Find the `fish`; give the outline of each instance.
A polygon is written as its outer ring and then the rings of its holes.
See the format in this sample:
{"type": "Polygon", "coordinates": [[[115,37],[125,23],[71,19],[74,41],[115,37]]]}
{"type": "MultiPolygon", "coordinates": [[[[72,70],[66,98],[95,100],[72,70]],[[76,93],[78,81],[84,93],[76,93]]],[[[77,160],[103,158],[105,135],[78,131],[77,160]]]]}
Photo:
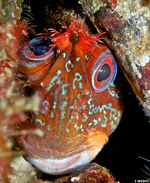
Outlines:
{"type": "MultiPolygon", "coordinates": [[[[124,105],[120,96],[120,91],[115,83],[115,79],[117,74],[117,61],[108,47],[100,39],[101,34],[91,34],[84,25],[84,20],[79,18],[72,19],[69,26],[62,23],[62,27],[60,31],[51,28],[47,33],[42,33],[28,42],[22,47],[18,70],[26,76],[31,86],[32,94],[40,96],[41,101],[39,111],[29,113],[27,121],[22,124],[18,129],[30,129],[34,128],[42,130],[44,135],[41,138],[34,134],[30,134],[20,135],[17,139],[20,145],[22,146],[26,153],[25,159],[38,169],[48,174],[56,175],[65,174],[71,172],[75,169],[92,161],[97,155],[108,141],[109,137],[117,127],[119,123],[124,109],[124,105]]],[[[28,91],[22,91],[23,95],[28,96],[28,91]]]]}

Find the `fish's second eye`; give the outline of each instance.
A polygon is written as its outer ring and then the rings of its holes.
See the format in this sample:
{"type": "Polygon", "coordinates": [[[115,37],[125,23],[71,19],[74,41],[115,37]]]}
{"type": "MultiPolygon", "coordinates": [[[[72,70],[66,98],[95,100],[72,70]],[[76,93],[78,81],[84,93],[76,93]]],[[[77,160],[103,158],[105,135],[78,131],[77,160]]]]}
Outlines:
{"type": "Polygon", "coordinates": [[[54,50],[51,50],[51,44],[49,40],[48,39],[46,40],[44,36],[39,36],[39,37],[32,39],[26,47],[25,45],[23,52],[24,56],[30,60],[39,61],[45,60],[49,58],[54,52],[54,50]]]}
{"type": "Polygon", "coordinates": [[[48,52],[49,50],[50,49],[48,44],[43,42],[42,42],[38,44],[33,47],[33,51],[34,55],[38,56],[41,55],[42,55],[48,52]]]}
{"type": "Polygon", "coordinates": [[[114,80],[116,76],[117,72],[117,64],[115,59],[110,51],[110,50],[106,49],[108,50],[103,51],[96,61],[93,67],[92,74],[92,85],[93,89],[97,92],[100,92],[104,90],[110,86],[110,85],[114,80]]]}

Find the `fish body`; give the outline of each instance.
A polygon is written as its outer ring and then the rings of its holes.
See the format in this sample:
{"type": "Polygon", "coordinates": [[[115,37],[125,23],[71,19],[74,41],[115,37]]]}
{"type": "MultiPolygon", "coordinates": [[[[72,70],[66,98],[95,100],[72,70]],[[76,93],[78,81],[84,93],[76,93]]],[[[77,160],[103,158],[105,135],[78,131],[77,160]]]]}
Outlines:
{"type": "Polygon", "coordinates": [[[84,27],[82,20],[79,19],[71,21],[70,27],[63,25],[64,31],[58,32],[55,30],[50,30],[54,33],[49,37],[47,32],[30,41],[23,49],[22,55],[22,60],[20,61],[19,70],[26,75],[32,86],[33,93],[38,94],[41,99],[40,107],[39,111],[30,113],[29,118],[21,127],[23,129],[40,128],[44,133],[44,137],[39,137],[33,134],[20,136],[19,141],[27,153],[26,159],[36,167],[44,172],[51,174],[63,174],[71,171],[80,166],[88,163],[93,160],[106,143],[107,143],[109,135],[116,129],[121,118],[122,112],[124,107],[118,93],[120,92],[113,82],[117,73],[117,67],[115,59],[111,52],[107,47],[100,43],[99,35],[90,35],[84,27]]]}

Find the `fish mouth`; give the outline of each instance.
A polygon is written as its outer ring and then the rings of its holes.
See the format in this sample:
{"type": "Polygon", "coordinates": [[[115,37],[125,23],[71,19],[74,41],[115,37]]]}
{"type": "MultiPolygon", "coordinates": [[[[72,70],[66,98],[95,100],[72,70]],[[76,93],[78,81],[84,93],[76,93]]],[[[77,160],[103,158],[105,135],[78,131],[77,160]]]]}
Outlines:
{"type": "Polygon", "coordinates": [[[37,156],[32,157],[28,156],[24,158],[35,167],[41,171],[48,174],[55,175],[59,175],[66,174],[71,172],[75,169],[76,169],[86,164],[87,164],[92,161],[103,147],[102,145],[101,148],[95,149],[96,148],[89,150],[85,150],[79,153],[64,157],[60,158],[45,158],[37,156]]]}
{"type": "Polygon", "coordinates": [[[34,153],[31,154],[29,152],[25,158],[25,159],[35,167],[41,171],[48,174],[55,175],[59,175],[69,173],[73,171],[75,169],[77,169],[82,166],[89,163],[90,162],[94,159],[101,150],[108,140],[108,136],[102,132],[100,131],[96,131],[94,132],[90,132],[88,135],[88,137],[86,142],[82,151],[77,151],[77,149],[71,154],[66,153],[64,156],[57,156],[57,158],[55,153],[54,153],[46,157],[43,157],[34,153]]]}
{"type": "Polygon", "coordinates": [[[89,162],[93,160],[93,157],[89,156],[91,155],[85,152],[82,152],[74,155],[72,155],[67,157],[54,159],[48,158],[40,158],[42,157],[35,158],[25,157],[25,159],[38,169],[45,173],[55,175],[59,175],[69,173],[73,171],[75,169],[79,167],[89,163],[89,162]]]}

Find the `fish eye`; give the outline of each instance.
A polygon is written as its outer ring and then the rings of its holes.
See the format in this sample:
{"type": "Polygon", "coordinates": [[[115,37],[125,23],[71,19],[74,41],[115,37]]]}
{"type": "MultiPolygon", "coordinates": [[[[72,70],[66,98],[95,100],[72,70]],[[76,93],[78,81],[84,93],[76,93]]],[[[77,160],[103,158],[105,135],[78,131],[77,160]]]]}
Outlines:
{"type": "Polygon", "coordinates": [[[97,76],[97,82],[100,82],[106,79],[110,76],[111,72],[111,69],[108,63],[104,63],[106,64],[103,64],[101,68],[99,70],[97,76]]]}
{"type": "Polygon", "coordinates": [[[51,50],[51,43],[49,39],[45,39],[45,37],[43,36],[39,36],[39,37],[32,39],[27,46],[24,47],[23,52],[24,56],[30,60],[39,61],[45,60],[49,58],[54,52],[55,51],[51,50]]]}
{"type": "Polygon", "coordinates": [[[117,64],[115,59],[111,52],[108,49],[103,52],[102,53],[97,59],[93,67],[92,72],[92,76],[91,80],[93,89],[97,92],[100,92],[104,90],[109,87],[114,80],[116,76],[117,72],[117,64]]]}
{"type": "Polygon", "coordinates": [[[39,56],[44,54],[48,52],[50,48],[47,42],[46,41],[42,41],[38,43],[36,43],[38,44],[33,47],[33,51],[34,55],[39,56]]]}

